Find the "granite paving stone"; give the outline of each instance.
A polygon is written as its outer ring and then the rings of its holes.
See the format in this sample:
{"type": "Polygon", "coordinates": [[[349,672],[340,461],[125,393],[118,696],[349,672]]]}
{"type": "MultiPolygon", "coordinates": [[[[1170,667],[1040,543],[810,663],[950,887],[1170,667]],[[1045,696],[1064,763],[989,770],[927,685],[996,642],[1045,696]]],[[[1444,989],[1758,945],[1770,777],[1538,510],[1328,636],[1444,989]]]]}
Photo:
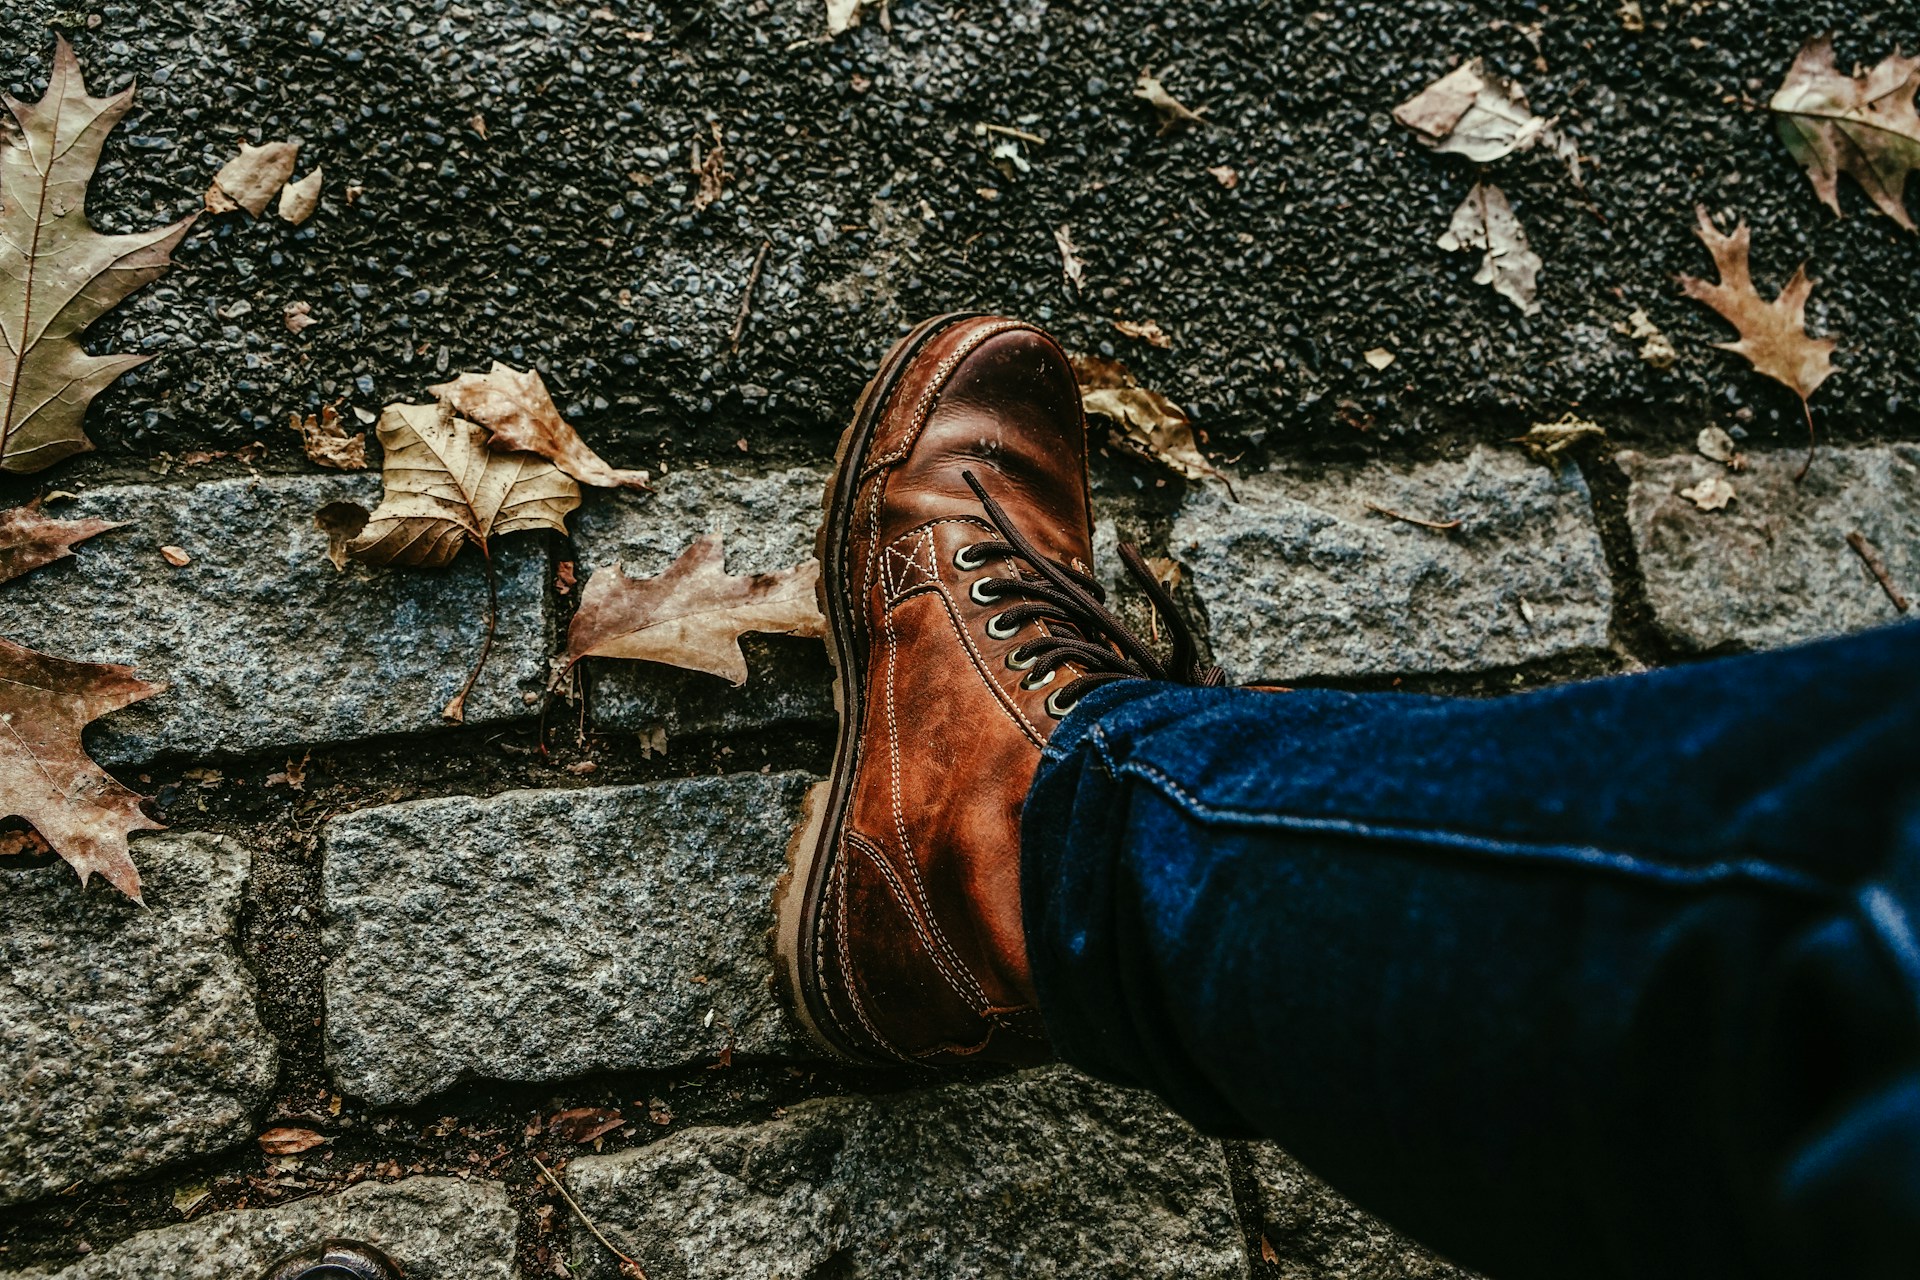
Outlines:
{"type": "Polygon", "coordinates": [[[51,1195],[73,1183],[131,1176],[244,1140],[276,1077],[277,1047],[258,1016],[255,983],[236,951],[235,928],[250,865],[249,853],[233,841],[212,835],[164,833],[136,837],[131,848],[144,882],[144,909],[96,877],[85,890],[66,864],[0,869],[0,1100],[0,1205],[51,1195]]]}
{"type": "Polygon", "coordinates": [[[276,1207],[212,1213],[189,1222],[148,1230],[68,1266],[0,1273],[2,1280],[258,1280],[278,1259],[334,1236],[358,1240],[382,1249],[404,1272],[406,1280],[519,1280],[514,1261],[517,1220],[503,1184],[491,1181],[422,1176],[391,1183],[363,1182],[337,1193],[318,1195],[276,1207]]]}
{"type": "Polygon", "coordinates": [[[1612,592],[1587,487],[1574,466],[1544,466],[1515,451],[1476,446],[1463,460],[1347,468],[1285,466],[1237,479],[1238,502],[1215,486],[1193,486],[1175,519],[1171,543],[1205,609],[1216,658],[1241,680],[1478,670],[1606,648],[1612,592]],[[1374,506],[1436,523],[1461,521],[1457,531],[1433,530],[1382,514],[1374,506]]]}
{"type": "MultiPolygon", "coordinates": [[[[62,657],[133,664],[143,678],[167,684],[165,692],[105,719],[89,738],[96,757],[111,765],[143,761],[162,753],[203,756],[433,729],[470,670],[486,629],[486,589],[480,556],[466,552],[446,571],[350,565],[341,573],[325,557],[326,537],[314,524],[314,512],[330,501],[378,502],[379,476],[365,475],[238,477],[203,482],[101,487],[50,508],[62,518],[97,517],[129,523],[80,547],[71,569],[42,570],[0,592],[0,635],[62,657]],[[192,560],[176,568],[159,554],[168,544],[182,548],[192,560]]],[[[467,723],[481,724],[529,714],[522,694],[542,688],[551,624],[545,592],[546,552],[535,537],[508,537],[494,551],[500,591],[498,631],[485,673],[467,703],[467,723]]]]}
{"type": "Polygon", "coordinates": [[[413,1102],[469,1077],[525,1081],[559,1079],[594,1070],[674,1067],[712,1058],[730,1044],[741,1054],[795,1053],[801,1047],[771,988],[772,896],[808,777],[786,773],[737,775],[622,786],[421,800],[354,812],[328,822],[323,837],[326,952],[326,1055],[339,1087],[376,1105],[413,1102]]]}
{"type": "Polygon", "coordinates": [[[1261,1194],[1263,1210],[1262,1232],[1278,1259],[1273,1268],[1279,1280],[1473,1280],[1474,1274],[1454,1266],[1350,1203],[1275,1144],[1251,1144],[1252,1168],[1261,1194]]]}
{"type": "MultiPolygon", "coordinates": [[[[777,1277],[856,1275],[868,1280],[952,1276],[1114,1277],[1221,1280],[1249,1275],[1220,1143],[1201,1136],[1147,1095],[1102,1084],[1060,1066],[992,1079],[885,1097],[812,1100],[792,1107],[776,1120],[736,1127],[688,1129],[644,1148],[571,1161],[568,1180],[590,1219],[653,1275],[689,1280],[773,1280],[777,1277]]],[[[583,1277],[613,1280],[614,1260],[582,1231],[575,1231],[575,1260],[583,1277]]]]}
{"type": "MultiPolygon", "coordinates": [[[[578,577],[583,584],[592,571],[617,564],[632,577],[659,574],[697,538],[716,531],[725,538],[727,572],[736,574],[781,571],[812,557],[827,472],[824,468],[794,467],[761,474],[718,468],[675,471],[656,479],[657,494],[644,498],[624,493],[592,494],[577,518],[575,537],[578,577]]],[[[831,669],[820,640],[750,635],[745,641],[750,677],[737,689],[718,677],[647,662],[588,660],[592,717],[597,725],[631,732],[660,726],[670,733],[729,733],[782,726],[832,723],[831,669]]]]}
{"type": "Polygon", "coordinates": [[[1735,473],[1702,456],[1623,453],[1617,459],[1630,478],[1629,519],[1638,560],[1657,626],[1675,645],[1687,650],[1774,647],[1898,621],[1903,616],[1846,538],[1857,531],[1876,549],[1898,590],[1910,601],[1920,600],[1920,445],[1896,444],[1877,447],[1818,449],[1803,482],[1793,480],[1806,458],[1803,450],[1749,452],[1744,470],[1735,473]],[[1736,496],[1726,508],[1704,512],[1679,492],[1716,475],[1731,484],[1736,496]]]}

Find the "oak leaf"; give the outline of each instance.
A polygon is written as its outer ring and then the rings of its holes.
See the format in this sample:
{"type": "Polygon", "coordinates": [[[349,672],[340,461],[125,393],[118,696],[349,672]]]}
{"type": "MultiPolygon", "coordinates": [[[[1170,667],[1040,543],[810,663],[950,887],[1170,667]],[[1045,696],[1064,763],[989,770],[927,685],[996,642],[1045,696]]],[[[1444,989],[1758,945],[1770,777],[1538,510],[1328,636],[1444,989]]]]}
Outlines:
{"type": "Polygon", "coordinates": [[[1157,462],[1189,479],[1224,478],[1201,453],[1188,415],[1166,396],[1140,385],[1122,363],[1093,356],[1074,356],[1072,363],[1086,413],[1108,419],[1113,424],[1112,439],[1122,448],[1157,462]]]}
{"type": "Polygon", "coordinates": [[[582,591],[580,606],[570,625],[564,670],[585,657],[643,659],[714,674],[740,686],[748,679],[748,670],[738,639],[746,632],[781,633],[814,638],[825,636],[825,626],[815,598],[820,566],[814,559],[780,572],[737,576],[725,573],[722,539],[715,533],[696,540],[674,563],[656,577],[631,578],[617,565],[596,570],[582,591]]]}
{"type": "Polygon", "coordinates": [[[217,174],[207,190],[204,201],[207,210],[217,214],[244,208],[253,217],[259,217],[291,178],[300,144],[289,142],[270,142],[257,146],[241,141],[239,156],[228,161],[217,174]]]}
{"type": "Polygon", "coordinates": [[[37,501],[0,512],[0,584],[45,565],[72,555],[74,544],[118,527],[123,523],[96,519],[62,520],[43,515],[37,501]]]}
{"type": "Polygon", "coordinates": [[[171,252],[192,225],[192,217],[166,227],[123,235],[100,235],[87,220],[84,200],[107,134],[131,107],[132,87],[107,98],[89,97],[72,47],[63,38],[58,41],[48,91],[32,105],[0,95],[15,124],[0,135],[0,470],[31,473],[93,447],[81,428],[86,409],[99,390],[150,357],[131,355],[88,355],[79,342],[84,332],[112,306],[168,269],[171,252]]]}
{"type": "Polygon", "coordinates": [[[79,875],[83,884],[95,871],[136,901],[141,899],[140,879],[129,853],[128,838],[134,831],[163,829],[141,811],[142,797],[101,770],[84,752],[81,733],[90,721],[153,695],[164,688],[135,678],[132,667],[74,661],[39,653],[0,638],[0,816],[24,818],[79,875]]]}
{"type": "Polygon", "coordinates": [[[496,450],[529,452],[547,459],[576,480],[588,485],[650,490],[648,471],[614,469],[584,443],[575,429],[560,416],[537,369],[522,373],[497,360],[486,374],[462,374],[452,381],[432,386],[428,390],[457,413],[485,427],[490,433],[489,445],[496,450]]]}
{"type": "Polygon", "coordinates": [[[1739,341],[1712,345],[1745,357],[1755,370],[1796,392],[1807,416],[1809,450],[1799,475],[1803,477],[1813,457],[1813,427],[1807,400],[1833,371],[1831,356],[1838,344],[1834,339],[1809,337],[1805,328],[1805,307],[1814,285],[1801,263],[1774,301],[1761,300],[1752,282],[1749,261],[1750,230],[1743,219],[1731,234],[1721,234],[1703,205],[1697,209],[1698,234],[1712,255],[1721,280],[1711,283],[1684,274],[1678,279],[1686,295],[1713,308],[1739,332],[1739,341]]]}
{"type": "Polygon", "coordinates": [[[1865,73],[1849,76],[1837,69],[1831,35],[1811,39],[1800,51],[1771,102],[1782,141],[1806,171],[1818,196],[1839,216],[1842,212],[1837,192],[1839,174],[1850,174],[1879,209],[1909,231],[1916,229],[1902,199],[1908,175],[1920,165],[1920,112],[1916,111],[1916,91],[1920,89],[1920,58],[1905,58],[1895,51],[1865,73]]]}
{"type": "Polygon", "coordinates": [[[1533,252],[1504,192],[1492,183],[1477,183],[1454,213],[1449,230],[1437,241],[1439,247],[1450,252],[1471,249],[1483,250],[1482,263],[1472,283],[1490,285],[1495,292],[1508,299],[1530,316],[1540,310],[1536,299],[1537,277],[1543,263],[1533,252]]]}
{"type": "Polygon", "coordinates": [[[348,549],[350,556],[368,563],[444,567],[468,542],[484,548],[493,535],[542,528],[565,533],[564,517],[580,504],[579,486],[550,462],[526,452],[494,452],[487,447],[484,427],[457,416],[449,405],[398,404],[387,407],[375,429],[384,451],[382,501],[348,549]]]}

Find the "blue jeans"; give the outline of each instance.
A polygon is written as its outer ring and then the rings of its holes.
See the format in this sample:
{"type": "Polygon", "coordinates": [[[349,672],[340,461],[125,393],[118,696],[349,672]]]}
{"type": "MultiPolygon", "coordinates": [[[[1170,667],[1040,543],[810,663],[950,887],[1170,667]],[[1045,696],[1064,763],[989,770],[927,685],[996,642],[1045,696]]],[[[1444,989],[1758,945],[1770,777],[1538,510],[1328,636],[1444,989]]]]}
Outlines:
{"type": "Polygon", "coordinates": [[[1505,1280],[1920,1277],[1920,625],[1901,625],[1844,640],[1487,700],[1315,691],[1276,693],[1130,682],[1098,688],[1059,725],[1025,806],[1022,865],[1027,934],[1045,1021],[1061,1056],[1096,1076],[1153,1089],[1204,1130],[1275,1140],[1363,1207],[1458,1262],[1505,1280]]]}

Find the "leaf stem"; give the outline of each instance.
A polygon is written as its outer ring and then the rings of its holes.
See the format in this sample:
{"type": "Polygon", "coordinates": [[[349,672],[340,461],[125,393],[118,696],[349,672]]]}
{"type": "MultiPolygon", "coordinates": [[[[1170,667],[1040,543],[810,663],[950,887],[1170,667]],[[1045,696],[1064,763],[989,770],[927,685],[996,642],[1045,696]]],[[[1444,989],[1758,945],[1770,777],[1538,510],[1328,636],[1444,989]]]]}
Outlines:
{"type": "Polygon", "coordinates": [[[559,1194],[577,1218],[603,1247],[618,1260],[624,1272],[640,1280],[647,1280],[641,1264],[614,1246],[587,1216],[557,1176],[535,1155],[529,1153],[529,1157],[535,1165],[559,1194]]]}
{"type": "Polygon", "coordinates": [[[489,655],[496,631],[498,607],[497,577],[489,549],[485,543],[480,543],[488,592],[488,606],[485,635],[475,664],[460,692],[448,703],[442,717],[455,722],[464,722],[465,703],[483,670],[489,655]]]}
{"type": "Polygon", "coordinates": [[[1794,478],[1795,485],[1801,483],[1809,472],[1814,457],[1815,445],[1815,432],[1811,418],[1810,407],[1807,398],[1802,396],[1802,403],[1808,434],[1808,447],[1806,457],[1794,478]]]}

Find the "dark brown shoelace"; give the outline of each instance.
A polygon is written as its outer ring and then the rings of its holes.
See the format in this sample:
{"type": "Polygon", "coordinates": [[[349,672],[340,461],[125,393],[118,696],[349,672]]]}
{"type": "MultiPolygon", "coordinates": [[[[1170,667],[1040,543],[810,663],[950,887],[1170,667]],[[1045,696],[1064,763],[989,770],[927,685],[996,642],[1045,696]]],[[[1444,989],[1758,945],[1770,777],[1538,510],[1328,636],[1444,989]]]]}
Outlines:
{"type": "Polygon", "coordinates": [[[1169,634],[1171,651],[1166,661],[1105,606],[1105,589],[1090,576],[1040,553],[969,470],[962,475],[975,494],[1002,540],[978,542],[964,549],[969,558],[980,563],[996,558],[1011,558],[1023,565],[1017,578],[986,578],[976,585],[982,599],[1016,601],[994,617],[998,627],[1009,630],[1042,620],[1050,630],[1022,643],[1009,656],[1010,665],[1027,671],[1024,681],[1030,689],[1043,684],[1060,668],[1072,664],[1085,672],[1048,698],[1047,711],[1061,717],[1091,688],[1120,679],[1152,679],[1210,687],[1225,683],[1220,668],[1201,664],[1190,626],[1133,544],[1122,544],[1118,550],[1127,569],[1148,596],[1169,634]]]}

